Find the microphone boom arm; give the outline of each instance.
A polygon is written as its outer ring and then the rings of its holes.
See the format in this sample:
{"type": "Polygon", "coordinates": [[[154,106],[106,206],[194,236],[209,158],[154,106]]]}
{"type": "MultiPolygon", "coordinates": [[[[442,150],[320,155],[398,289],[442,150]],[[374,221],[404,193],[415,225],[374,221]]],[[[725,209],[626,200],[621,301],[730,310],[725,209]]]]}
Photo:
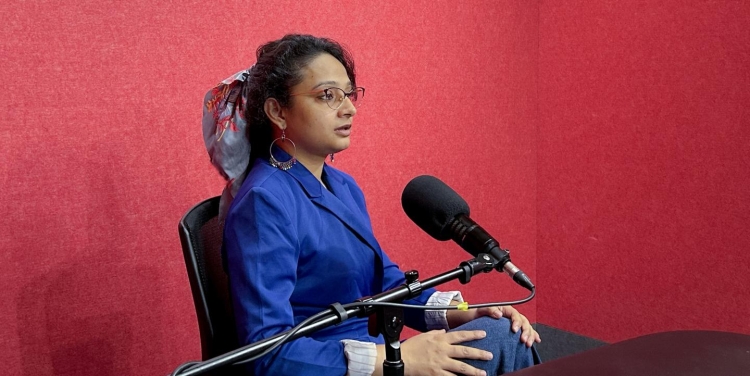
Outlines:
{"type": "MultiPolygon", "coordinates": [[[[415,280],[406,283],[392,289],[363,300],[363,302],[400,302],[418,296],[423,289],[437,286],[456,279],[465,284],[469,282],[472,276],[481,272],[488,273],[497,267],[498,259],[488,254],[480,253],[473,259],[462,262],[459,267],[452,270],[427,279],[422,282],[415,280]]],[[[231,365],[259,354],[283,339],[294,328],[253,343],[216,357],[185,367],[179,367],[170,376],[190,376],[201,375],[217,368],[231,365]]],[[[374,312],[375,308],[371,306],[348,308],[344,310],[340,304],[332,304],[332,312],[300,329],[286,340],[292,340],[339,323],[354,316],[364,317],[374,312]]]]}

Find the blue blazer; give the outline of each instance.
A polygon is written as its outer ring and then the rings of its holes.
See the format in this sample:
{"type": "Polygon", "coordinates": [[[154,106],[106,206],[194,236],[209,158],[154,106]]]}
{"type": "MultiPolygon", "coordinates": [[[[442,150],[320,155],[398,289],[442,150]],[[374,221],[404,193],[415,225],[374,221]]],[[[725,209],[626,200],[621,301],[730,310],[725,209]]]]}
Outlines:
{"type": "MultiPolygon", "coordinates": [[[[323,176],[327,189],[299,162],[286,172],[271,166],[267,161],[257,159],[230,207],[225,223],[224,247],[240,344],[249,344],[290,329],[303,320],[337,302],[345,304],[395,287],[405,282],[403,274],[381,249],[373,234],[362,191],[350,176],[329,166],[324,165],[323,176]]],[[[347,363],[340,340],[345,339],[382,343],[382,337],[375,338],[368,334],[366,318],[352,318],[339,325],[330,327],[282,346],[277,355],[262,358],[252,364],[255,375],[346,375],[347,363]]],[[[406,325],[421,331],[426,330],[423,310],[404,310],[406,325]]],[[[424,305],[434,290],[429,289],[407,303],[424,305]]]]}

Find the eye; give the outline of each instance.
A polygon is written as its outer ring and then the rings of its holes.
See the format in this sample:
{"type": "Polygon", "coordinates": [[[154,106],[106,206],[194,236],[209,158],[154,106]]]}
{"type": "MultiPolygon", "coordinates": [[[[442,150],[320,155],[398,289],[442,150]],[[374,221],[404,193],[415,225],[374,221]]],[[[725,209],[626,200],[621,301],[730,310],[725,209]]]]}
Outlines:
{"type": "Polygon", "coordinates": [[[319,98],[326,101],[330,101],[334,99],[335,96],[334,95],[330,89],[327,89],[323,90],[321,95],[319,98]]]}

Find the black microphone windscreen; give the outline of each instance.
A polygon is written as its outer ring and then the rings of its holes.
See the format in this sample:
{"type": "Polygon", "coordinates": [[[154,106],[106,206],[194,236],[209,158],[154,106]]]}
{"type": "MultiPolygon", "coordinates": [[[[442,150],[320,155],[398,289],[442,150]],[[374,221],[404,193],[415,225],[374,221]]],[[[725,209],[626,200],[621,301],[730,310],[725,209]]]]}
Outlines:
{"type": "Polygon", "coordinates": [[[443,241],[451,239],[451,235],[447,228],[451,220],[461,214],[469,217],[469,205],[456,192],[440,180],[432,176],[422,175],[411,180],[405,188],[402,194],[402,206],[407,216],[421,228],[435,239],[443,241]]]}

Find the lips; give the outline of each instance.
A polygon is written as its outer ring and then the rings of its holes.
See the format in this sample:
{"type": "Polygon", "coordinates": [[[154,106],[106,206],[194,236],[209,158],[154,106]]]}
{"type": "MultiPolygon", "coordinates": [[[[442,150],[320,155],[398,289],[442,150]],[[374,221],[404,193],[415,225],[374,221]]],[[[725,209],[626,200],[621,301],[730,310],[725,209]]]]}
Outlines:
{"type": "Polygon", "coordinates": [[[347,124],[336,128],[334,130],[335,133],[341,136],[349,136],[351,132],[351,124],[347,124]]]}

